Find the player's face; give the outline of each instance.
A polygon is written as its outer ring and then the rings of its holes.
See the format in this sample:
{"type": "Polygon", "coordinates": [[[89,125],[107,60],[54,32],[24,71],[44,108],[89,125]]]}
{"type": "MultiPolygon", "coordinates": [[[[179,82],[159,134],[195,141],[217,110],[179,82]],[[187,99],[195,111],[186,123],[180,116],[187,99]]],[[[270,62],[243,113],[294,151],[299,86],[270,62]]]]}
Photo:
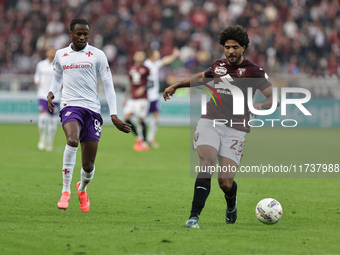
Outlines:
{"type": "Polygon", "coordinates": [[[227,40],[224,45],[224,51],[229,63],[232,65],[236,65],[240,64],[243,60],[243,53],[245,49],[245,46],[242,47],[237,41],[233,40],[227,40]]]}
{"type": "Polygon", "coordinates": [[[153,56],[155,60],[156,60],[160,59],[160,55],[161,56],[159,51],[158,50],[154,50],[153,52],[153,56]]]}
{"type": "Polygon", "coordinates": [[[145,61],[145,53],[142,51],[137,51],[134,55],[134,57],[133,58],[136,64],[140,64],[143,63],[144,59],[145,61]]]}
{"type": "Polygon", "coordinates": [[[46,54],[47,58],[51,60],[53,60],[56,52],[55,48],[51,47],[47,50],[46,54]]]}
{"type": "Polygon", "coordinates": [[[70,35],[72,40],[73,46],[72,44],[73,50],[78,51],[82,50],[85,47],[88,40],[89,34],[89,26],[84,24],[76,24],[73,30],[74,31],[70,31],[70,35]]]}

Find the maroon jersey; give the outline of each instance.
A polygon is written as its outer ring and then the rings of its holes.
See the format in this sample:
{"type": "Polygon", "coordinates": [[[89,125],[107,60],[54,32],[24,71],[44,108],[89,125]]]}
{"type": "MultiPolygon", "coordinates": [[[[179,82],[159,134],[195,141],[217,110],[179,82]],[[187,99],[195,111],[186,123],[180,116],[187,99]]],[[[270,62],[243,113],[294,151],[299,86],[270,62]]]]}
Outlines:
{"type": "Polygon", "coordinates": [[[131,98],[134,99],[138,99],[143,98],[147,99],[147,89],[146,89],[148,81],[148,77],[150,72],[148,68],[142,65],[143,66],[137,66],[135,65],[130,68],[128,73],[131,84],[132,90],[132,94],[131,98]],[[141,87],[145,87],[145,91],[141,96],[137,96],[136,94],[136,90],[141,87]]]}
{"type": "Polygon", "coordinates": [[[218,94],[221,100],[221,104],[215,94],[214,96],[217,103],[216,106],[212,98],[207,104],[207,114],[201,116],[202,118],[213,119],[222,119],[228,121],[227,126],[246,132],[250,132],[250,128],[248,124],[249,118],[247,99],[248,97],[248,93],[247,89],[251,86],[253,94],[251,95],[252,99],[257,88],[261,91],[271,86],[271,83],[267,80],[267,76],[264,71],[255,64],[248,60],[244,59],[240,65],[230,65],[226,59],[219,59],[214,62],[212,66],[207,69],[204,73],[205,77],[214,79],[214,87],[218,94]],[[234,114],[235,109],[233,109],[233,103],[235,98],[240,95],[241,91],[244,99],[243,103],[244,111],[241,113],[234,114]]]}

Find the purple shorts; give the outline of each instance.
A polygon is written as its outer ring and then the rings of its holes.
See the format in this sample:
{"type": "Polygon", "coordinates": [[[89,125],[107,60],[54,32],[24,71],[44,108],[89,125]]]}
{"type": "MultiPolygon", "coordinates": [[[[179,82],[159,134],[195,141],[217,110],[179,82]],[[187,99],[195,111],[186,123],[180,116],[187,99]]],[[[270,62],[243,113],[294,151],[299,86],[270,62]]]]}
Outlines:
{"type": "Polygon", "coordinates": [[[149,111],[149,115],[150,113],[159,112],[159,100],[155,100],[155,101],[150,102],[149,111]]]}
{"type": "Polygon", "coordinates": [[[101,136],[101,126],[103,122],[101,115],[88,109],[80,107],[68,106],[61,110],[59,115],[61,119],[62,124],[63,128],[65,124],[71,121],[77,121],[81,128],[81,130],[79,138],[80,142],[85,141],[96,141],[98,142],[101,136]]]}
{"type": "Polygon", "coordinates": [[[54,112],[50,112],[48,108],[48,101],[43,99],[39,99],[38,103],[39,111],[40,112],[47,112],[51,115],[56,115],[58,113],[59,109],[59,103],[55,103],[54,101],[55,107],[53,111],[54,112]]]}

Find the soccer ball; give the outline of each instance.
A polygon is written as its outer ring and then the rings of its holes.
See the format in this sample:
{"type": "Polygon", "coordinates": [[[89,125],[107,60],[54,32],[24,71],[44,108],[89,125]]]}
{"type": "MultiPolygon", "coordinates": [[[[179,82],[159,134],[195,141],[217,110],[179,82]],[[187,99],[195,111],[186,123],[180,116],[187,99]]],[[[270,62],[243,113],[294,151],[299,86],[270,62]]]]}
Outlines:
{"type": "Polygon", "coordinates": [[[272,198],[265,198],[265,199],[260,200],[255,209],[255,212],[257,217],[262,223],[267,224],[274,224],[278,222],[281,219],[282,215],[282,207],[280,203],[276,200],[272,198]]]}

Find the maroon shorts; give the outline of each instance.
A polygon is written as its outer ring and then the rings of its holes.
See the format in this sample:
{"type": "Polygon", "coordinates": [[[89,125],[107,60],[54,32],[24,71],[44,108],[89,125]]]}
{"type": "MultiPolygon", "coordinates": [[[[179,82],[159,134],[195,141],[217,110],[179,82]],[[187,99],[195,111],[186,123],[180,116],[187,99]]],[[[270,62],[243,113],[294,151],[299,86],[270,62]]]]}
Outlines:
{"type": "Polygon", "coordinates": [[[80,107],[68,106],[61,110],[59,115],[61,119],[62,124],[63,128],[65,124],[71,121],[77,121],[81,128],[81,130],[79,138],[80,142],[85,141],[96,141],[98,142],[101,136],[101,126],[103,122],[101,115],[88,109],[80,107]]]}

